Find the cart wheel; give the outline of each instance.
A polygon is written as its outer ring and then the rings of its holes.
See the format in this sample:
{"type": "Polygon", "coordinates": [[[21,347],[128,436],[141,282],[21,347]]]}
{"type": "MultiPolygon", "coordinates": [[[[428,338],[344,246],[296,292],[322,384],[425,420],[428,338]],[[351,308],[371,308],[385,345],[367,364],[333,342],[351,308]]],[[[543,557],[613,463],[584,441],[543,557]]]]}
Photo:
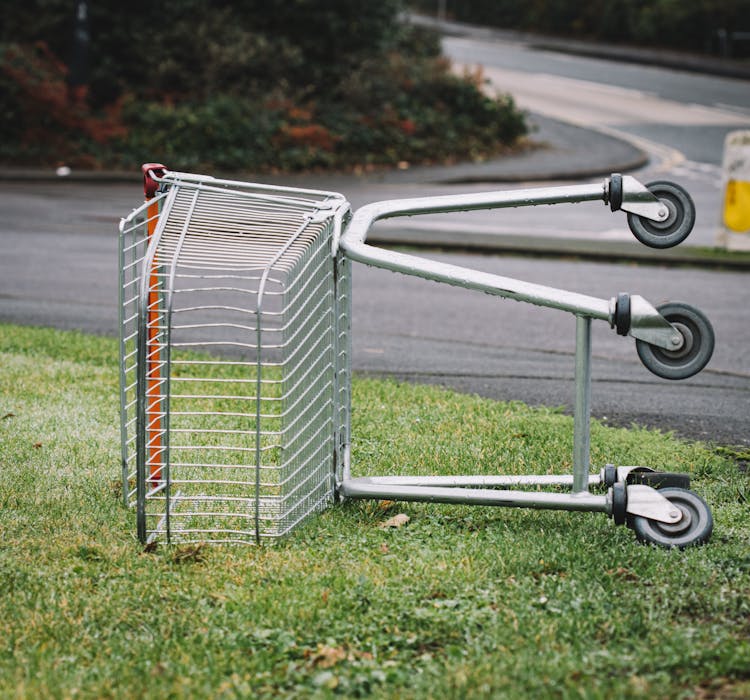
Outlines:
{"type": "Polygon", "coordinates": [[[665,221],[654,221],[629,212],[627,219],[629,227],[634,236],[642,243],[648,247],[661,249],[675,246],[682,242],[691,232],[695,222],[695,206],[688,192],[681,187],[673,183],[665,181],[657,181],[646,185],[649,191],[655,196],[667,207],[669,213],[665,221]]]}
{"type": "Polygon", "coordinates": [[[670,302],[657,307],[657,311],[680,332],[684,340],[682,347],[674,351],[664,349],[641,340],[636,339],[636,348],[640,359],[646,368],[659,377],[676,380],[688,378],[702,370],[708,363],[713,353],[715,338],[711,324],[702,312],[690,305],[679,302],[670,302]]]}
{"type": "Polygon", "coordinates": [[[614,524],[619,525],[625,524],[627,520],[627,488],[625,482],[617,481],[612,487],[612,513],[614,524]]]}
{"type": "Polygon", "coordinates": [[[663,488],[658,492],[668,499],[672,505],[681,511],[682,517],[678,522],[671,524],[660,522],[636,515],[632,517],[632,526],[639,541],[667,548],[676,548],[683,549],[687,547],[706,543],[710,538],[713,528],[713,519],[710,509],[703,499],[693,492],[685,489],[677,488],[663,488]]]}

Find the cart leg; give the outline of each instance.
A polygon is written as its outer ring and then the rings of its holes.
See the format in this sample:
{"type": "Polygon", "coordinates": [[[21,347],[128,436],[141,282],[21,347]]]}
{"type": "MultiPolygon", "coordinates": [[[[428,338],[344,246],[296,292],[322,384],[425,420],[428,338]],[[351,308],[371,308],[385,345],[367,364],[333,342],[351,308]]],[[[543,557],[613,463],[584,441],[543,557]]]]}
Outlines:
{"type": "Polygon", "coordinates": [[[573,460],[573,493],[588,492],[590,464],[590,407],[591,385],[591,318],[578,315],[576,319],[576,360],[575,383],[574,429],[573,460]]]}

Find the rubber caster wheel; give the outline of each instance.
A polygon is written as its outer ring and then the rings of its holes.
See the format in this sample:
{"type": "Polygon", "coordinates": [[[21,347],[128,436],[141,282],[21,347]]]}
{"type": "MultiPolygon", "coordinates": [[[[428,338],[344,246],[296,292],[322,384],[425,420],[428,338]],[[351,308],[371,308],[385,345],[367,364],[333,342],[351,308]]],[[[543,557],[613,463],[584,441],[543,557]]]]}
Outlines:
{"type": "Polygon", "coordinates": [[[687,238],[693,228],[696,216],[694,203],[686,190],[676,184],[665,181],[656,181],[646,185],[647,189],[668,208],[668,217],[662,221],[654,221],[629,212],[627,219],[629,227],[635,238],[648,247],[660,249],[669,248],[677,245],[687,238]]]}
{"type": "Polygon", "coordinates": [[[711,323],[703,313],[690,305],[678,302],[670,302],[657,307],[657,311],[681,333],[684,343],[678,350],[667,350],[636,339],[636,347],[640,360],[649,371],[662,378],[676,380],[688,378],[698,373],[708,364],[714,350],[715,336],[711,323]]]}
{"type": "Polygon", "coordinates": [[[617,481],[612,488],[612,516],[615,525],[622,525],[627,523],[627,488],[625,482],[617,481]]]}
{"type": "Polygon", "coordinates": [[[655,521],[642,516],[631,516],[630,522],[638,540],[643,543],[656,545],[665,548],[676,548],[681,549],[706,543],[710,538],[713,528],[713,519],[710,509],[703,499],[693,492],[685,489],[677,488],[665,488],[658,491],[661,495],[667,498],[673,506],[681,511],[682,517],[678,522],[671,524],[655,521]]]}

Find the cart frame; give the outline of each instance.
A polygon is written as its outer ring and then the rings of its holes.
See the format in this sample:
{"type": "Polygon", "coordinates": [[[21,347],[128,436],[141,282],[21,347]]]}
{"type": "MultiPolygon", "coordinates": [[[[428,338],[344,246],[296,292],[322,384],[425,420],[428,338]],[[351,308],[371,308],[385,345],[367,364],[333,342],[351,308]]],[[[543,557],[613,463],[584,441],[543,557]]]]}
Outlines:
{"type": "MultiPolygon", "coordinates": [[[[606,300],[438,262],[413,255],[366,244],[367,233],[377,221],[388,218],[449,212],[596,201],[611,202],[613,182],[617,183],[621,200],[616,208],[655,221],[664,220],[668,215],[665,205],[634,177],[614,175],[599,184],[567,186],[384,201],[367,205],[356,211],[341,239],[341,255],[368,265],[571,313],[576,316],[575,385],[573,467],[571,476],[501,476],[409,477],[389,476],[352,478],[347,456],[338,486],[339,493],[346,498],[366,499],[370,498],[601,512],[621,518],[627,513],[670,524],[678,522],[682,513],[654,489],[637,485],[629,485],[625,491],[611,483],[605,495],[590,494],[589,485],[603,484],[604,474],[590,474],[591,354],[591,321],[605,320],[619,332],[668,350],[679,348],[683,336],[641,296],[629,296],[630,317],[626,330],[618,317],[617,298],[606,300]],[[501,490],[496,488],[519,486],[571,486],[571,493],[546,493],[537,491],[501,490]]],[[[622,470],[618,484],[623,484],[630,470],[622,470]]]]}
{"type": "MultiPolygon", "coordinates": [[[[161,524],[149,530],[146,523],[147,500],[164,492],[167,504],[163,517],[170,538],[170,370],[172,301],[176,262],[191,225],[187,216],[169,274],[159,269],[155,257],[171,207],[170,188],[185,187],[218,193],[228,188],[264,199],[266,206],[304,196],[311,209],[304,220],[330,227],[329,269],[334,290],[330,298],[332,440],[329,499],[382,499],[601,512],[633,527],[639,540],[667,547],[700,544],[709,539],[713,525],[710,510],[701,498],[685,488],[690,483],[686,475],[655,476],[649,467],[606,465],[596,474],[590,463],[592,321],[605,321],[618,335],[634,337],[641,362],[656,375],[668,379],[684,379],[702,370],[711,358],[715,338],[710,323],[698,309],[677,302],[656,308],[642,297],[623,293],[604,299],[490,274],[368,244],[366,239],[374,223],[384,219],[437,213],[601,201],[613,211],[625,211],[630,229],[640,242],[658,249],[678,244],[690,233],[696,216],[691,198],[681,187],[665,181],[643,185],[633,177],[614,174],[598,183],[383,201],[366,205],[352,214],[344,197],[338,193],[254,184],[170,171],[160,164],[143,165],[146,203],[121,222],[120,282],[122,466],[125,502],[136,506],[139,538],[147,542],[163,531],[161,524]],[[575,315],[575,389],[572,475],[379,476],[357,477],[352,476],[350,423],[351,341],[351,262],[363,264],[565,312],[575,315]],[[545,486],[570,487],[569,492],[539,490],[545,486]],[[603,487],[605,493],[591,493],[591,486],[603,487]]],[[[251,497],[255,502],[255,541],[260,543],[261,399],[261,338],[262,300],[270,262],[257,288],[257,363],[255,492],[251,497]]],[[[277,261],[292,243],[290,238],[273,257],[277,261]]]]}

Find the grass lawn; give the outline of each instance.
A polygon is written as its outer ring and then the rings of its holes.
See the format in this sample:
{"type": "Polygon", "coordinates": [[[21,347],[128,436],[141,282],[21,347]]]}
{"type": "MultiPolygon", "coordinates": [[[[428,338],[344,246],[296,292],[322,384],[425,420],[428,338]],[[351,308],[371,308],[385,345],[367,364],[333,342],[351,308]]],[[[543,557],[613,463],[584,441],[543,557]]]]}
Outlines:
{"type": "MultiPolygon", "coordinates": [[[[231,698],[250,697],[503,698],[535,697],[634,698],[750,698],[750,522],[748,476],[722,451],[657,432],[592,425],[592,462],[634,464],[692,473],[694,489],[710,503],[716,523],[709,545],[680,552],[637,545],[633,533],[600,515],[459,506],[351,502],[331,508],[279,544],[265,547],[161,547],[146,553],[135,537],[135,515],[121,504],[116,341],[42,329],[0,327],[0,698],[231,698]],[[378,525],[401,512],[411,519],[401,528],[383,528],[378,525]]],[[[510,471],[541,473],[570,470],[573,420],[558,411],[490,401],[429,387],[361,379],[354,382],[354,473],[396,473],[392,465],[439,466],[444,473],[510,471]]]]}

